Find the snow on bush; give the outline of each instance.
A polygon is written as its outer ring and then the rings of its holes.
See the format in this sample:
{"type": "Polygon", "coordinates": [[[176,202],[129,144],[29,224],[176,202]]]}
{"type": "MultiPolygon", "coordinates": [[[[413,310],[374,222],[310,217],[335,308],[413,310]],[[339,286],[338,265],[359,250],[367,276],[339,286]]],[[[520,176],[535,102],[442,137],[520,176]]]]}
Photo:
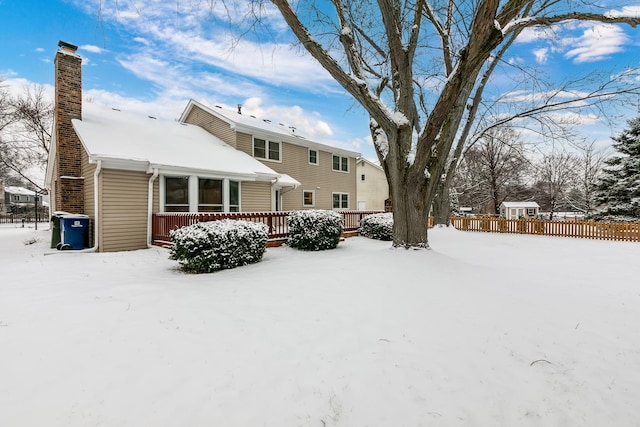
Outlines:
{"type": "Polygon", "coordinates": [[[197,273],[207,273],[224,269],[230,269],[239,266],[260,261],[266,249],[266,244],[268,237],[268,227],[264,224],[238,220],[223,219],[215,221],[198,223],[171,231],[170,236],[174,244],[170,253],[170,259],[177,260],[185,271],[197,273]]]}
{"type": "Polygon", "coordinates": [[[388,241],[393,239],[393,218],[392,213],[379,213],[368,215],[361,220],[360,219],[359,234],[369,238],[388,241]]]}
{"type": "Polygon", "coordinates": [[[343,220],[342,215],[334,211],[322,210],[307,210],[303,211],[295,211],[288,215],[288,221],[289,231],[287,244],[291,247],[303,250],[316,251],[336,248],[339,242],[343,229],[343,220]]]}

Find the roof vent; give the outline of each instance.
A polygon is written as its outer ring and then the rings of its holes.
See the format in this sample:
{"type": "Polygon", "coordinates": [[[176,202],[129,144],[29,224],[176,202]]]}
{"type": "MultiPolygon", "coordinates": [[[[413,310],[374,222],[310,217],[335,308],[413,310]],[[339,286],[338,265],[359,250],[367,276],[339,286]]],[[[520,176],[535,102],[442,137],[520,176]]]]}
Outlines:
{"type": "Polygon", "coordinates": [[[242,105],[241,104],[237,104],[237,112],[238,114],[242,114],[241,109],[242,109],[242,105]]]}

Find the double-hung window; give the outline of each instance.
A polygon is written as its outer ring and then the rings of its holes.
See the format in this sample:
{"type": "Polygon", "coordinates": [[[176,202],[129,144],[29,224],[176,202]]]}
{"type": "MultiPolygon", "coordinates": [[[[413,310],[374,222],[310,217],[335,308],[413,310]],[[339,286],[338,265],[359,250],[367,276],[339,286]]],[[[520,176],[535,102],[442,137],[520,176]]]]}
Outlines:
{"type": "Polygon", "coordinates": [[[279,142],[266,140],[264,139],[254,137],[253,142],[253,154],[255,158],[276,161],[280,161],[281,157],[281,145],[279,142]]]}
{"type": "Polygon", "coordinates": [[[196,176],[164,176],[164,190],[163,188],[164,198],[163,212],[240,212],[240,182],[228,180],[230,179],[200,177],[196,176]]]}
{"type": "Polygon", "coordinates": [[[214,179],[198,178],[198,212],[224,212],[223,187],[223,180],[219,179],[214,179]]]}
{"type": "Polygon", "coordinates": [[[347,172],[349,171],[348,164],[349,160],[348,157],[344,157],[336,155],[332,155],[332,169],[335,171],[347,172]]]}
{"type": "Polygon", "coordinates": [[[309,149],[308,154],[308,162],[309,164],[318,165],[318,152],[317,150],[309,149]]]}
{"type": "Polygon", "coordinates": [[[165,201],[164,212],[189,212],[189,177],[165,177],[165,201]]]}
{"type": "Polygon", "coordinates": [[[239,195],[240,183],[237,181],[229,181],[229,212],[240,212],[240,193],[239,195]]]}
{"type": "Polygon", "coordinates": [[[348,209],[349,205],[349,194],[347,193],[332,193],[333,204],[333,208],[336,209],[348,209]]]}
{"type": "Polygon", "coordinates": [[[307,207],[311,207],[314,206],[314,191],[305,190],[304,192],[303,190],[303,206],[307,207]]]}

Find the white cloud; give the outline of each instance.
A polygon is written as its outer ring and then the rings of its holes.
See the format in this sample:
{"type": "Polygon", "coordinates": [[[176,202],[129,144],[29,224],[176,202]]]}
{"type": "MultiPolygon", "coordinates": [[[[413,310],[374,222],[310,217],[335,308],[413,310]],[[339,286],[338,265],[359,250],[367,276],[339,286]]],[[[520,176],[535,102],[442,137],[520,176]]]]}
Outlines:
{"type": "Polygon", "coordinates": [[[545,48],[534,49],[533,51],[532,51],[535,57],[537,62],[541,64],[545,64],[547,62],[548,56],[548,51],[549,49],[545,47],[545,48]]]}
{"type": "Polygon", "coordinates": [[[530,43],[539,41],[543,40],[547,40],[556,37],[556,29],[553,27],[527,27],[519,34],[516,40],[517,43],[530,43]]]}
{"type": "Polygon", "coordinates": [[[193,68],[209,67],[207,71],[233,73],[248,79],[257,80],[267,85],[303,88],[307,91],[316,93],[343,92],[331,77],[310,55],[300,53],[290,46],[291,36],[287,35],[282,42],[273,40],[286,28],[280,15],[273,6],[266,4],[260,9],[261,23],[268,31],[249,31],[241,37],[231,33],[237,28],[247,24],[253,16],[255,5],[252,1],[242,0],[234,2],[142,2],[118,3],[94,1],[90,2],[75,0],[77,5],[94,14],[99,6],[102,19],[106,21],[114,20],[137,37],[133,39],[140,44],[134,47],[139,55],[171,58],[169,66],[180,64],[193,68]]]}
{"type": "Polygon", "coordinates": [[[141,79],[148,81],[154,84],[159,92],[166,93],[171,93],[176,97],[180,97],[185,100],[194,97],[198,94],[200,99],[204,96],[213,98],[215,102],[225,99],[234,98],[244,98],[262,93],[263,89],[254,83],[234,77],[213,72],[197,71],[190,69],[186,66],[178,64],[172,64],[167,61],[159,60],[154,57],[140,54],[120,58],[119,62],[122,66],[141,79]]]}
{"type": "Polygon", "coordinates": [[[556,91],[536,92],[532,92],[528,90],[519,90],[505,93],[502,99],[505,102],[540,102],[542,101],[546,103],[553,101],[553,102],[557,102],[586,97],[586,96],[590,95],[586,92],[576,91],[561,91],[563,90],[556,91]]]}
{"type": "Polygon", "coordinates": [[[612,10],[606,13],[607,16],[614,17],[620,17],[624,16],[631,17],[640,17],[640,5],[633,5],[629,6],[625,6],[620,10],[612,10]]]}
{"type": "Polygon", "coordinates": [[[279,106],[277,105],[263,106],[263,99],[259,97],[252,97],[247,99],[242,103],[243,111],[261,118],[270,119],[275,122],[280,122],[294,128],[295,132],[310,139],[324,139],[332,137],[334,133],[331,127],[327,122],[320,119],[319,114],[312,112],[308,112],[299,106],[279,106]]]}
{"type": "Polygon", "coordinates": [[[571,59],[576,63],[593,62],[605,59],[616,53],[622,52],[624,44],[628,41],[628,37],[620,27],[608,24],[601,24],[597,23],[589,26],[580,37],[567,39],[565,45],[571,48],[565,53],[565,57],[571,59]]]}
{"type": "Polygon", "coordinates": [[[104,49],[94,45],[87,45],[89,44],[85,45],[79,46],[79,49],[82,50],[87,51],[92,53],[96,53],[100,54],[104,52],[105,51],[104,49]]]}
{"type": "Polygon", "coordinates": [[[147,46],[151,45],[151,42],[148,40],[142,37],[134,37],[133,40],[139,43],[143,44],[147,46]]]}
{"type": "Polygon", "coordinates": [[[40,47],[38,48],[37,48],[33,51],[40,53],[45,52],[45,49],[40,47]]]}

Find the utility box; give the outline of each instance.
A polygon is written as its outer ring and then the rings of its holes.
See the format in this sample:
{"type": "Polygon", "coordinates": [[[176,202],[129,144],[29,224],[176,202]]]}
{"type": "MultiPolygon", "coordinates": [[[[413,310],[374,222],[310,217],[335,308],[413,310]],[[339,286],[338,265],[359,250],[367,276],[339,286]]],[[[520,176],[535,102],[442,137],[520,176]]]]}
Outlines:
{"type": "Polygon", "coordinates": [[[60,216],[61,228],[61,242],[58,248],[62,250],[68,249],[79,250],[84,249],[85,245],[86,235],[89,224],[89,218],[87,215],[77,214],[68,214],[60,216]]]}

